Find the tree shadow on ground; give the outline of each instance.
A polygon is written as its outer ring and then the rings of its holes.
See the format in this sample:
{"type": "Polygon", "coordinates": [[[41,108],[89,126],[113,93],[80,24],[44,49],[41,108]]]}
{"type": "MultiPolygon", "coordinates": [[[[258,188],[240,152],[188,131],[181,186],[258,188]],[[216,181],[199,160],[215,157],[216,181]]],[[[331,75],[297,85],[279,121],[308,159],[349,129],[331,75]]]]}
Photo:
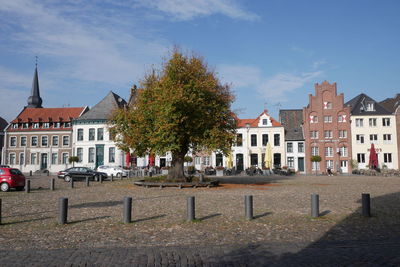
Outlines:
{"type": "Polygon", "coordinates": [[[121,201],[109,201],[105,202],[92,202],[77,204],[69,206],[69,208],[97,208],[110,207],[120,205],[124,202],[121,201]]]}
{"type": "Polygon", "coordinates": [[[360,196],[360,208],[333,227],[318,240],[310,244],[292,243],[284,243],[278,244],[274,243],[262,242],[243,246],[236,248],[232,248],[230,252],[210,258],[210,262],[216,262],[217,265],[241,264],[247,266],[346,266],[350,265],[365,266],[379,266],[383,265],[396,266],[400,266],[400,211],[399,207],[400,199],[400,192],[377,197],[371,196],[371,217],[363,217],[361,214],[361,193],[360,196]]]}
{"type": "Polygon", "coordinates": [[[217,180],[221,184],[264,184],[279,183],[280,181],[293,179],[297,176],[287,176],[271,175],[269,176],[231,176],[217,177],[213,177],[213,179],[217,180]]]}

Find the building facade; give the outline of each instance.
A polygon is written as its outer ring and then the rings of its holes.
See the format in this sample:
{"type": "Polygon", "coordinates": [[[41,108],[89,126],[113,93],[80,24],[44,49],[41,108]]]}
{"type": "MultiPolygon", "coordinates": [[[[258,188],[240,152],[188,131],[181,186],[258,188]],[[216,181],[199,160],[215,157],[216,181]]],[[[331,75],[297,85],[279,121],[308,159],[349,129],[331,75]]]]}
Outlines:
{"type": "Polygon", "coordinates": [[[295,170],[296,172],[305,173],[305,143],[302,126],[303,122],[303,113],[301,109],[288,109],[284,110],[280,110],[279,115],[280,122],[285,130],[285,141],[286,161],[288,168],[295,170]]]}
{"type": "Polygon", "coordinates": [[[347,173],[351,173],[351,163],[352,155],[351,144],[350,107],[344,106],[344,94],[337,95],[337,87],[336,83],[330,84],[326,81],[321,84],[315,84],[315,96],[309,94],[309,103],[307,107],[303,108],[303,125],[306,149],[305,151],[306,173],[319,172],[325,172],[329,167],[333,172],[347,173]],[[317,155],[321,157],[321,162],[312,162],[311,157],[317,155]]]}
{"type": "Polygon", "coordinates": [[[4,144],[4,131],[8,124],[6,120],[1,117],[0,118],[0,164],[2,161],[2,155],[4,144]]]}
{"type": "Polygon", "coordinates": [[[101,165],[118,166],[125,166],[129,165],[130,158],[126,163],[126,153],[120,150],[116,145],[109,131],[108,119],[109,119],[115,109],[126,107],[126,101],[118,95],[111,91],[103,99],[83,115],[73,120],[73,134],[72,141],[74,149],[74,155],[79,158],[77,165],[87,167],[94,169],[101,165]]]}

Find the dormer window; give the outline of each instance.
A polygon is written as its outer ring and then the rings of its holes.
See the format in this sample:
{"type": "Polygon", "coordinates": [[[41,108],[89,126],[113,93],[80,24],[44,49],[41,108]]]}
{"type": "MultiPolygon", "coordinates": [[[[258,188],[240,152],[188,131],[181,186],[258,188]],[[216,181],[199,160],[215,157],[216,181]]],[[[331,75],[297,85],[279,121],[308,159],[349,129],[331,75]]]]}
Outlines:
{"type": "Polygon", "coordinates": [[[374,111],[374,103],[372,102],[367,102],[366,105],[366,111],[374,111]]]}
{"type": "Polygon", "coordinates": [[[39,123],[33,123],[33,128],[35,129],[39,128],[39,123]]]}
{"type": "Polygon", "coordinates": [[[25,129],[29,128],[29,123],[23,123],[23,128],[25,129]]]}
{"type": "Polygon", "coordinates": [[[268,119],[263,119],[262,121],[262,125],[268,125],[268,119]]]}
{"type": "Polygon", "coordinates": [[[43,124],[43,128],[49,128],[50,127],[50,123],[47,122],[43,124]]]}
{"type": "Polygon", "coordinates": [[[71,123],[67,122],[65,122],[64,125],[65,128],[71,127],[71,123]]]}
{"type": "Polygon", "coordinates": [[[12,128],[14,129],[18,129],[18,124],[12,124],[12,128]]]}
{"type": "Polygon", "coordinates": [[[60,124],[61,123],[57,122],[53,124],[53,127],[56,128],[60,128],[60,124]]]}

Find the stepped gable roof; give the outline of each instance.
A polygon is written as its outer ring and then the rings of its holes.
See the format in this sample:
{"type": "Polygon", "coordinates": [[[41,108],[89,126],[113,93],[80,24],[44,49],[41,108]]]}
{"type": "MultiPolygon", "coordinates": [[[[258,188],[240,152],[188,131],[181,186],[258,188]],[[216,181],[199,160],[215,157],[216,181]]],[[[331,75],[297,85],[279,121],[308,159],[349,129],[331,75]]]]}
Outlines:
{"type": "Polygon", "coordinates": [[[90,120],[108,120],[113,111],[118,108],[122,108],[126,106],[128,104],[127,103],[123,98],[111,91],[104,97],[104,98],[87,112],[77,119],[75,120],[77,121],[90,120]]]}
{"type": "Polygon", "coordinates": [[[0,117],[0,132],[4,130],[7,126],[8,124],[6,120],[4,118],[0,117]]]}
{"type": "Polygon", "coordinates": [[[368,96],[368,95],[362,93],[362,94],[358,95],[344,104],[351,107],[351,115],[387,115],[392,113],[389,111],[381,105],[376,101],[368,96]],[[373,103],[374,105],[374,110],[367,110],[367,103],[373,103]]]}
{"type": "Polygon", "coordinates": [[[240,128],[246,127],[247,123],[248,125],[249,123],[250,127],[258,127],[260,117],[265,114],[265,115],[269,116],[273,127],[278,127],[282,126],[280,123],[270,116],[267,112],[267,110],[264,110],[257,118],[253,119],[238,119],[237,122],[237,127],[240,128]]]}
{"type": "Polygon", "coordinates": [[[303,110],[301,109],[282,109],[284,110],[280,110],[279,115],[280,121],[283,126],[284,126],[285,130],[285,140],[288,141],[304,140],[303,129],[302,130],[303,118],[303,110]]]}
{"type": "Polygon", "coordinates": [[[18,117],[11,122],[13,123],[36,122],[69,122],[74,119],[80,116],[88,107],[67,107],[65,108],[26,108],[17,116],[18,117]]]}
{"type": "Polygon", "coordinates": [[[395,112],[397,108],[400,104],[400,94],[396,94],[396,96],[392,98],[387,98],[379,103],[389,111],[393,113],[395,113],[395,112]]]}

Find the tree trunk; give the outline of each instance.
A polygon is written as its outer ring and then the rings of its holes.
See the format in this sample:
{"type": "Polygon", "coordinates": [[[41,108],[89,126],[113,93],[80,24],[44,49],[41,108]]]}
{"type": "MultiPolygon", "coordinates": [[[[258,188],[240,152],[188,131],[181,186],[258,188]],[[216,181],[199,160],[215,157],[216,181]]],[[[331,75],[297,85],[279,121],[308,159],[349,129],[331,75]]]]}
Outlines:
{"type": "Polygon", "coordinates": [[[173,154],[172,157],[171,168],[168,172],[168,179],[179,179],[186,180],[186,178],[184,174],[184,157],[186,153],[182,153],[184,152],[177,154],[173,154]]]}

